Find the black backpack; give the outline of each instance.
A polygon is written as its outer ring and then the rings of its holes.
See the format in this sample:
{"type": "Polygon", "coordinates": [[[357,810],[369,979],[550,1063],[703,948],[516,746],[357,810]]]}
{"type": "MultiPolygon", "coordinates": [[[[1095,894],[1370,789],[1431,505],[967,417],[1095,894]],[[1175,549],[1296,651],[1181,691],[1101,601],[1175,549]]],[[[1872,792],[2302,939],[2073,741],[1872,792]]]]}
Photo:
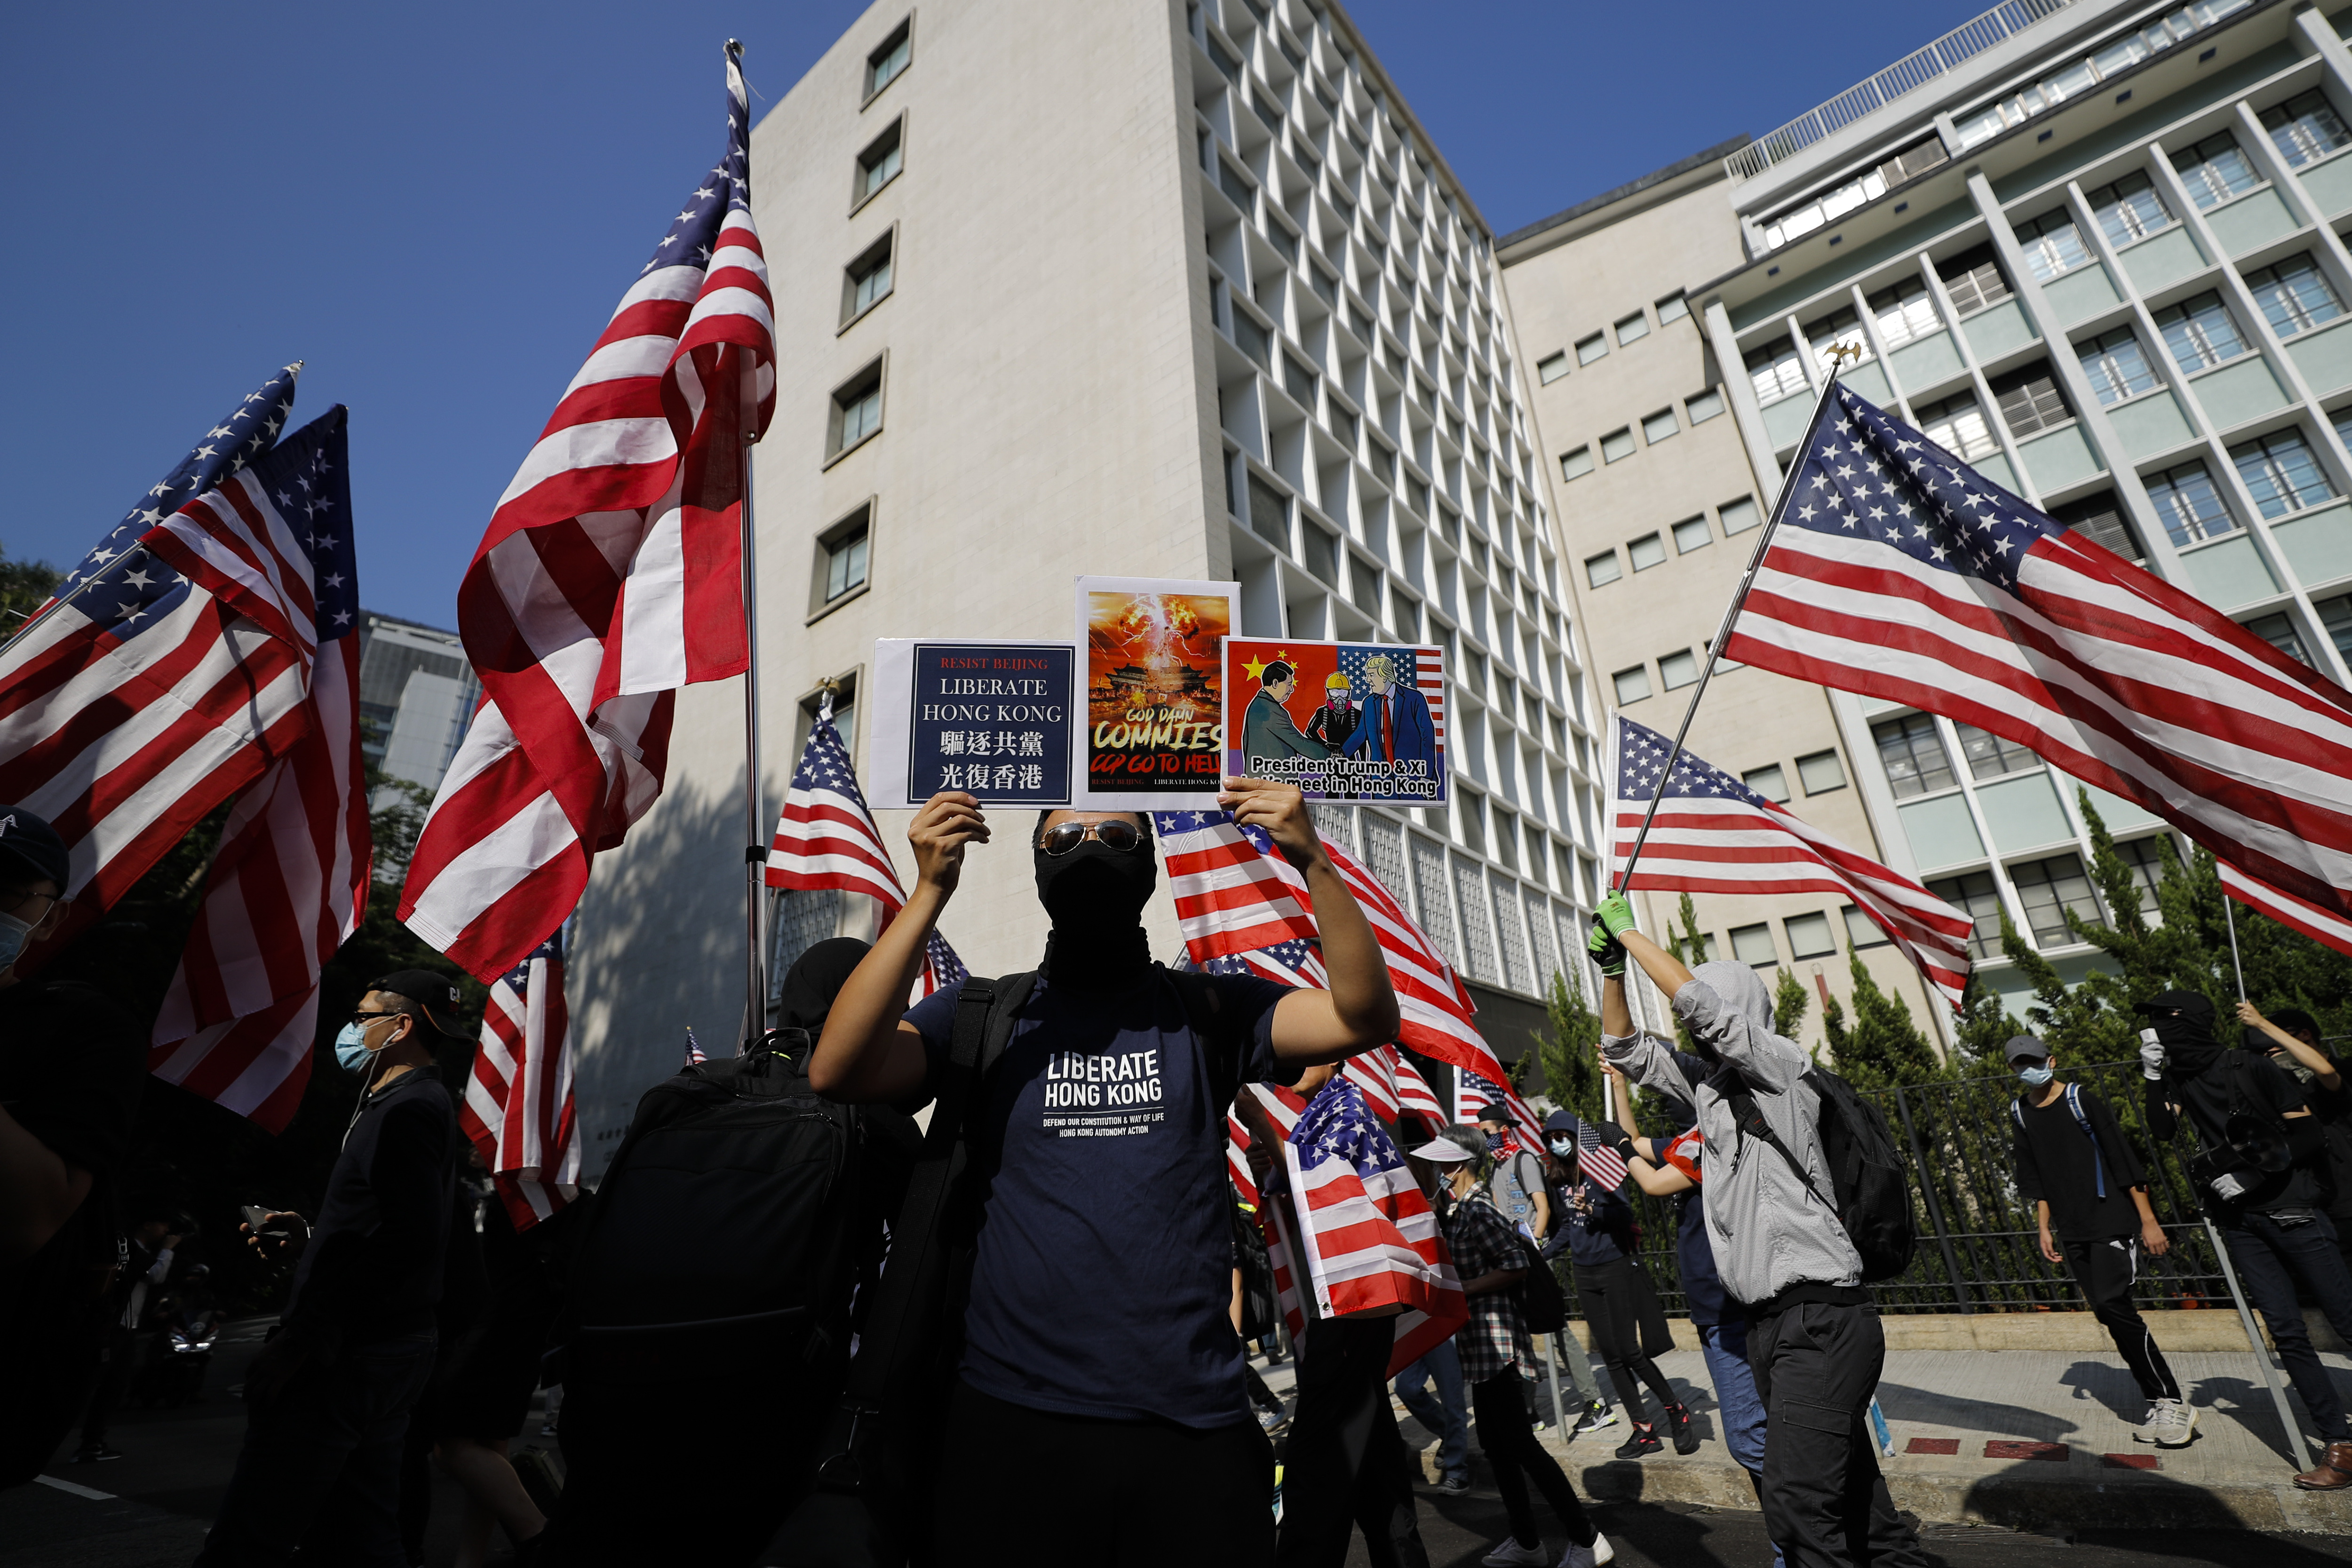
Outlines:
{"type": "Polygon", "coordinates": [[[904,1191],[919,1138],[910,1119],[884,1108],[842,1106],[818,1097],[807,1085],[805,1032],[772,1031],[754,1054],[697,1064],[647,1090],[599,1187],[577,1245],[565,1300],[562,1373],[568,1379],[621,1386],[742,1377],[745,1366],[769,1366],[821,1402],[830,1398],[847,1363],[853,1291],[879,1268],[885,1224],[904,1191]]]}
{"type": "Polygon", "coordinates": [[[1516,1236],[1525,1276],[1514,1288],[1526,1326],[1531,1333],[1549,1334],[1561,1331],[1567,1321],[1564,1295],[1550,1264],[1542,1258],[1536,1245],[1524,1236],[1516,1236]]]}
{"type": "Polygon", "coordinates": [[[1741,1131],[1773,1147],[1814,1195],[1832,1209],[1862,1259],[1862,1280],[1869,1284],[1899,1277],[1909,1266],[1916,1241],[1906,1168],[1882,1111],[1838,1074],[1815,1065],[1801,1079],[1813,1089],[1821,1101],[1817,1127],[1832,1190],[1822,1194],[1793,1151],[1771,1130],[1743,1081],[1727,1097],[1741,1131]]]}

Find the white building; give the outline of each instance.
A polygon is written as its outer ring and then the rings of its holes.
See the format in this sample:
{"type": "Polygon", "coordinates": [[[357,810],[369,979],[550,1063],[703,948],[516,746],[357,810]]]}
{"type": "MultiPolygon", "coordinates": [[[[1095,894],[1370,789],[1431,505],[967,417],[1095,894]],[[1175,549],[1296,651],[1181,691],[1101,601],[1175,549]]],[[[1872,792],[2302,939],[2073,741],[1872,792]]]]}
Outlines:
{"type": "Polygon", "coordinates": [[[455,754],[482,690],[457,633],[363,610],[360,626],[360,711],[364,725],[362,751],[368,763],[430,792],[436,789],[455,754]]]}

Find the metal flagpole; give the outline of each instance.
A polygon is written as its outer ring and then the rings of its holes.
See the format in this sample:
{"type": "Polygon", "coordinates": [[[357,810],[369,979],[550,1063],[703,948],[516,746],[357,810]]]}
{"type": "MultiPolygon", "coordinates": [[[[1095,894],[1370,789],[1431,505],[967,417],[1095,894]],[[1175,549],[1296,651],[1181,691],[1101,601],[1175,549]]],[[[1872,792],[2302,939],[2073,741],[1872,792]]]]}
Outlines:
{"type": "MultiPolygon", "coordinates": [[[[737,350],[741,360],[739,405],[743,422],[741,438],[740,552],[747,654],[745,681],[746,813],[747,835],[746,867],[747,1009],[742,1051],[747,1053],[764,1037],[768,991],[765,971],[764,915],[767,900],[763,876],[769,825],[765,816],[761,770],[759,650],[756,606],[757,578],[753,496],[753,451],[759,439],[756,360],[748,351],[737,350]]],[[[730,51],[740,52],[740,46],[730,41],[730,51]]]]}
{"type": "MultiPolygon", "coordinates": [[[[1616,874],[1614,890],[1623,890],[1639,858],[1655,815],[1684,746],[1685,736],[1726,644],[1787,508],[1794,487],[1783,482],[1769,516],[1709,649],[1706,664],[1676,730],[1672,747],[1625,866],[1616,874]]],[[[1807,428],[1811,432],[1835,392],[1840,363],[1847,353],[1860,353],[1851,345],[1841,345],[1832,351],[1830,373],[1807,428]]]]}

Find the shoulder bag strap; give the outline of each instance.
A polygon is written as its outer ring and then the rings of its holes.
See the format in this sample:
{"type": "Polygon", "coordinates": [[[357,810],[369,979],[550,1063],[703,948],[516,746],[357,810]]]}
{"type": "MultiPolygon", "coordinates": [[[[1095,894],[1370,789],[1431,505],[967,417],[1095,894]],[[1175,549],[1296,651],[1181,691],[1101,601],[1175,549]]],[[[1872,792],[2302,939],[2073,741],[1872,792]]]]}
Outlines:
{"type": "Polygon", "coordinates": [[[1823,1194],[1796,1154],[1769,1125],[1743,1079],[1741,1089],[1728,1097],[1734,1110],[1738,1126],[1743,1133],[1763,1142],[1777,1152],[1807,1189],[1834,1215],[1838,1213],[1838,1206],[1832,1197],[1823,1194]]]}
{"type": "Polygon", "coordinates": [[[2064,1100],[2080,1129],[2090,1142],[2095,1163],[2095,1184],[2096,1195],[2103,1200],[2106,1195],[2104,1158],[2098,1137],[2081,1103],[2081,1086],[2070,1083],[2065,1088],[2064,1100]]]}

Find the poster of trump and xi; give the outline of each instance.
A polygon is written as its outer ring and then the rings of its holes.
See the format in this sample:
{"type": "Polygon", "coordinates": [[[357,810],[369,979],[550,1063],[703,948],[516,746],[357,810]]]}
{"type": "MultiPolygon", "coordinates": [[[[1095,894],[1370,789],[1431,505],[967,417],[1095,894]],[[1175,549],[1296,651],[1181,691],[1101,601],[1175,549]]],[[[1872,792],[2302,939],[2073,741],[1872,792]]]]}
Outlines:
{"type": "Polygon", "coordinates": [[[1443,652],[1433,646],[1227,637],[1223,648],[1223,731],[1228,774],[1278,779],[1298,785],[1309,799],[1420,805],[1442,805],[1447,800],[1443,652]]]}

